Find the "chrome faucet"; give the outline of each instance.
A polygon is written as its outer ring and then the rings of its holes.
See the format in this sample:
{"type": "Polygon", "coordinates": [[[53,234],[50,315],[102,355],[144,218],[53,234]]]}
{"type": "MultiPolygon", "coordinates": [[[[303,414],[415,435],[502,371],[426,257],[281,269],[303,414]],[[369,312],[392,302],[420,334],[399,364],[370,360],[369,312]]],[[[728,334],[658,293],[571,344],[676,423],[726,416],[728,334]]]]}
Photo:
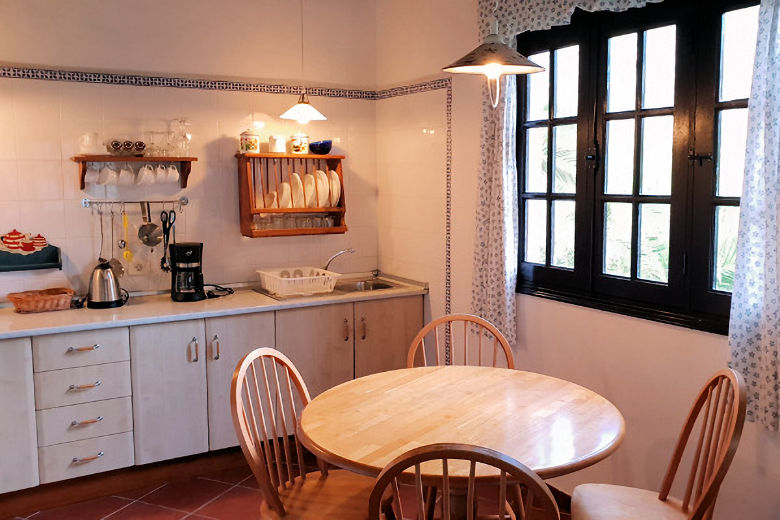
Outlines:
{"type": "Polygon", "coordinates": [[[329,258],[323,268],[324,270],[328,270],[329,266],[334,259],[343,254],[348,253],[355,253],[355,250],[352,248],[347,248],[336,253],[329,258]]]}

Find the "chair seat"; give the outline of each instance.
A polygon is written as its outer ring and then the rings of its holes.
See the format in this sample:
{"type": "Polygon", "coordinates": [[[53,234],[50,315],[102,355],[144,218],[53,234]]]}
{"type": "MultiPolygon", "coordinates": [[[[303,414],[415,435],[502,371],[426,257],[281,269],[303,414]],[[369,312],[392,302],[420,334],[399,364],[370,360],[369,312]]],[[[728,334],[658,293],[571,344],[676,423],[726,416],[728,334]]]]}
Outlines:
{"type": "Polygon", "coordinates": [[[294,486],[280,489],[279,494],[287,514],[281,517],[263,501],[261,508],[261,519],[266,520],[276,520],[281,518],[292,520],[320,520],[329,518],[347,520],[366,520],[368,509],[368,499],[374,484],[374,479],[343,470],[329,470],[327,477],[322,477],[318,471],[307,474],[305,480],[297,479],[294,486]]]}
{"type": "Polygon", "coordinates": [[[572,496],[571,505],[571,519],[576,520],[685,520],[688,515],[681,510],[681,501],[670,497],[667,501],[659,501],[657,492],[636,488],[604,484],[584,484],[576,487],[572,496]]]}

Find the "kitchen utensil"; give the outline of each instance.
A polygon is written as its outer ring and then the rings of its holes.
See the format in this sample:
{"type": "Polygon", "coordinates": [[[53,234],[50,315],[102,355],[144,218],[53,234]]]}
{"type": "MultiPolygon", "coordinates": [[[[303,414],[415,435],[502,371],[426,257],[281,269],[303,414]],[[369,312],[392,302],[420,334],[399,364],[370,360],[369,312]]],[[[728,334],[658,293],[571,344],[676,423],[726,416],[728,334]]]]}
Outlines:
{"type": "Polygon", "coordinates": [[[308,153],[308,142],[309,136],[304,134],[297,134],[291,137],[291,149],[292,153],[297,154],[304,154],[308,153]]]}
{"type": "Polygon", "coordinates": [[[170,272],[171,268],[168,256],[168,251],[169,241],[171,234],[171,229],[175,226],[176,214],[174,210],[167,212],[163,210],[160,216],[163,234],[163,257],[161,258],[160,267],[165,272],[170,272]]]}
{"type": "Polygon", "coordinates": [[[151,247],[158,245],[162,240],[162,230],[155,224],[151,221],[150,202],[140,202],[144,224],[138,229],[138,237],[144,245],[151,247]]]}
{"type": "Polygon", "coordinates": [[[127,302],[129,295],[126,290],[122,289],[119,285],[117,277],[110,265],[106,260],[100,257],[98,265],[94,268],[89,280],[87,300],[87,307],[92,308],[111,308],[123,306],[127,302]]]}
{"type": "Polygon", "coordinates": [[[284,137],[281,135],[271,135],[268,140],[269,152],[276,153],[286,153],[286,143],[284,137]]]}
{"type": "Polygon", "coordinates": [[[271,191],[265,194],[265,207],[267,208],[271,208],[278,207],[277,204],[277,195],[276,191],[271,191]]]}
{"type": "Polygon", "coordinates": [[[121,215],[121,219],[122,223],[125,246],[124,245],[123,257],[126,261],[130,262],[133,258],[133,254],[130,250],[128,246],[128,217],[123,204],[121,215]]]}
{"type": "Polygon", "coordinates": [[[337,172],[331,169],[329,172],[330,196],[330,207],[337,207],[340,199],[341,191],[341,184],[340,179],[337,172]]]}
{"type": "Polygon", "coordinates": [[[129,163],[124,163],[122,166],[118,175],[118,185],[130,185],[134,184],[135,178],[132,168],[129,163]]]}
{"type": "Polygon", "coordinates": [[[154,183],[155,178],[154,177],[155,175],[154,170],[150,164],[145,164],[139,168],[137,175],[135,177],[135,184],[150,184],[154,183]]]}
{"type": "Polygon", "coordinates": [[[100,170],[97,181],[97,184],[102,185],[114,185],[118,183],[119,175],[115,169],[111,167],[111,163],[108,163],[100,170]]]}
{"type": "Polygon", "coordinates": [[[202,300],[207,298],[204,288],[202,269],[203,243],[186,242],[170,245],[171,279],[171,299],[178,302],[189,302],[202,300]]]}
{"type": "Polygon", "coordinates": [[[111,240],[111,259],[109,260],[109,264],[118,278],[124,275],[124,267],[120,260],[117,259],[114,255],[114,212],[113,207],[110,211],[111,240]]]}

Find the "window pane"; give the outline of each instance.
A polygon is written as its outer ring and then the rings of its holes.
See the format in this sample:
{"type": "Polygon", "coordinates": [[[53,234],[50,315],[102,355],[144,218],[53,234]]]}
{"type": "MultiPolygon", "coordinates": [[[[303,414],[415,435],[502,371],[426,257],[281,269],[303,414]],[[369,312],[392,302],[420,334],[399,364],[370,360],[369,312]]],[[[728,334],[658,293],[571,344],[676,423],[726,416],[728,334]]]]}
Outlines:
{"type": "Polygon", "coordinates": [[[547,218],[547,201],[543,200],[526,200],[525,229],[525,261],[540,264],[546,264],[547,218]]]}
{"type": "Polygon", "coordinates": [[[554,150],[553,161],[554,174],[553,183],[553,191],[557,193],[575,193],[576,189],[576,155],[577,133],[577,124],[557,126],[553,129],[554,150]]]}
{"type": "Polygon", "coordinates": [[[715,217],[715,249],[713,289],[721,291],[731,292],[733,290],[739,217],[739,207],[733,206],[717,206],[715,217]]]}
{"type": "Polygon", "coordinates": [[[569,268],[574,268],[575,226],[575,202],[567,200],[553,201],[552,212],[553,227],[551,264],[555,266],[569,268]]]}
{"type": "Polygon", "coordinates": [[[643,108],[649,108],[670,107],[674,105],[675,63],[676,33],[676,25],[671,25],[646,31],[644,35],[644,65],[643,92],[643,108]]]}
{"type": "Polygon", "coordinates": [[[545,68],[543,72],[534,73],[527,76],[528,86],[528,101],[527,120],[535,120],[548,119],[549,115],[549,72],[550,52],[544,52],[527,57],[533,62],[545,68]]]}
{"type": "Polygon", "coordinates": [[[546,192],[547,188],[548,156],[548,129],[546,128],[531,128],[527,130],[526,161],[526,192],[546,192]]]}
{"type": "Polygon", "coordinates": [[[564,117],[576,116],[578,111],[578,97],[579,49],[578,45],[560,49],[555,51],[555,101],[554,118],[564,117]]]}
{"type": "Polygon", "coordinates": [[[634,146],[634,132],[635,124],[633,119],[626,120],[615,120],[607,122],[606,165],[606,180],[605,193],[612,194],[633,194],[634,146]]]}
{"type": "Polygon", "coordinates": [[[640,191],[642,195],[671,195],[673,137],[673,130],[674,116],[643,117],[642,124],[641,186],[640,191]]]}
{"type": "Polygon", "coordinates": [[[604,205],[604,220],[605,224],[604,243],[603,272],[612,275],[626,277],[630,277],[631,271],[631,245],[632,223],[632,203],[617,203],[611,202],[604,205]]]}
{"type": "Polygon", "coordinates": [[[722,110],[719,115],[717,164],[717,196],[731,196],[740,197],[742,193],[742,185],[745,163],[748,114],[748,109],[722,110]]]}
{"type": "Polygon", "coordinates": [[[746,98],[749,97],[757,36],[759,6],[755,6],[725,13],[722,18],[720,101],[746,98]]]}
{"type": "Polygon", "coordinates": [[[668,283],[669,245],[670,223],[670,204],[640,204],[639,227],[639,243],[640,255],[638,259],[638,278],[657,282],[668,283]]]}
{"type": "Polygon", "coordinates": [[[636,104],[636,87],[637,33],[632,33],[625,35],[610,38],[608,45],[608,79],[607,88],[608,110],[610,112],[633,110],[636,104]]]}

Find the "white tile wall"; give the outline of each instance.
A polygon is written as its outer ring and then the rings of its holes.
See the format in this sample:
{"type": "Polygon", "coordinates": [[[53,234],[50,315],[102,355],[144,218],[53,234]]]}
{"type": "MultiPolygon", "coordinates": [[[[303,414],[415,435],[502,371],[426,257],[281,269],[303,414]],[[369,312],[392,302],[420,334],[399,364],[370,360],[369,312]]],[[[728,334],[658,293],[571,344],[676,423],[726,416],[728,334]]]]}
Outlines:
{"type": "MultiPolygon", "coordinates": [[[[12,291],[69,285],[82,292],[100,248],[99,218],[79,205],[83,197],[121,199],[190,197],[190,203],[177,218],[177,240],[204,241],[204,274],[208,282],[224,283],[256,280],[257,268],[287,265],[321,265],[335,250],[353,246],[358,253],[340,258],[332,267],[343,272],[374,269],[378,266],[376,202],[377,198],[375,105],[372,101],[312,98],[315,105],[330,119],[303,126],[277,118],[295,102],[295,96],[251,93],[0,79],[0,234],[16,228],[24,232],[41,233],[63,250],[63,270],[0,273],[0,298],[12,291]],[[236,160],[239,133],[250,123],[253,111],[255,119],[264,121],[263,138],[271,134],[290,135],[304,129],[313,139],[334,138],[334,153],[345,153],[344,168],[348,231],[346,235],[267,238],[250,239],[239,235],[236,160]],[[193,122],[192,154],[198,157],[185,190],[172,185],[113,187],[89,186],[83,191],[79,189],[77,167],[68,157],[78,152],[77,136],[87,131],[98,131],[103,139],[119,135],[143,136],[143,131],[165,129],[168,119],[184,116],[193,122]]],[[[169,276],[159,270],[160,247],[151,254],[136,241],[131,239],[137,262],[146,265],[147,274],[123,277],[122,286],[130,290],[163,289],[169,287],[169,276]]],[[[140,221],[140,209],[135,205],[127,207],[131,220],[129,235],[134,238],[140,221]]],[[[105,217],[104,257],[109,255],[109,217],[105,217]]],[[[114,243],[121,239],[121,220],[115,217],[114,243]]],[[[152,209],[159,216],[160,207],[152,209]]]]}

